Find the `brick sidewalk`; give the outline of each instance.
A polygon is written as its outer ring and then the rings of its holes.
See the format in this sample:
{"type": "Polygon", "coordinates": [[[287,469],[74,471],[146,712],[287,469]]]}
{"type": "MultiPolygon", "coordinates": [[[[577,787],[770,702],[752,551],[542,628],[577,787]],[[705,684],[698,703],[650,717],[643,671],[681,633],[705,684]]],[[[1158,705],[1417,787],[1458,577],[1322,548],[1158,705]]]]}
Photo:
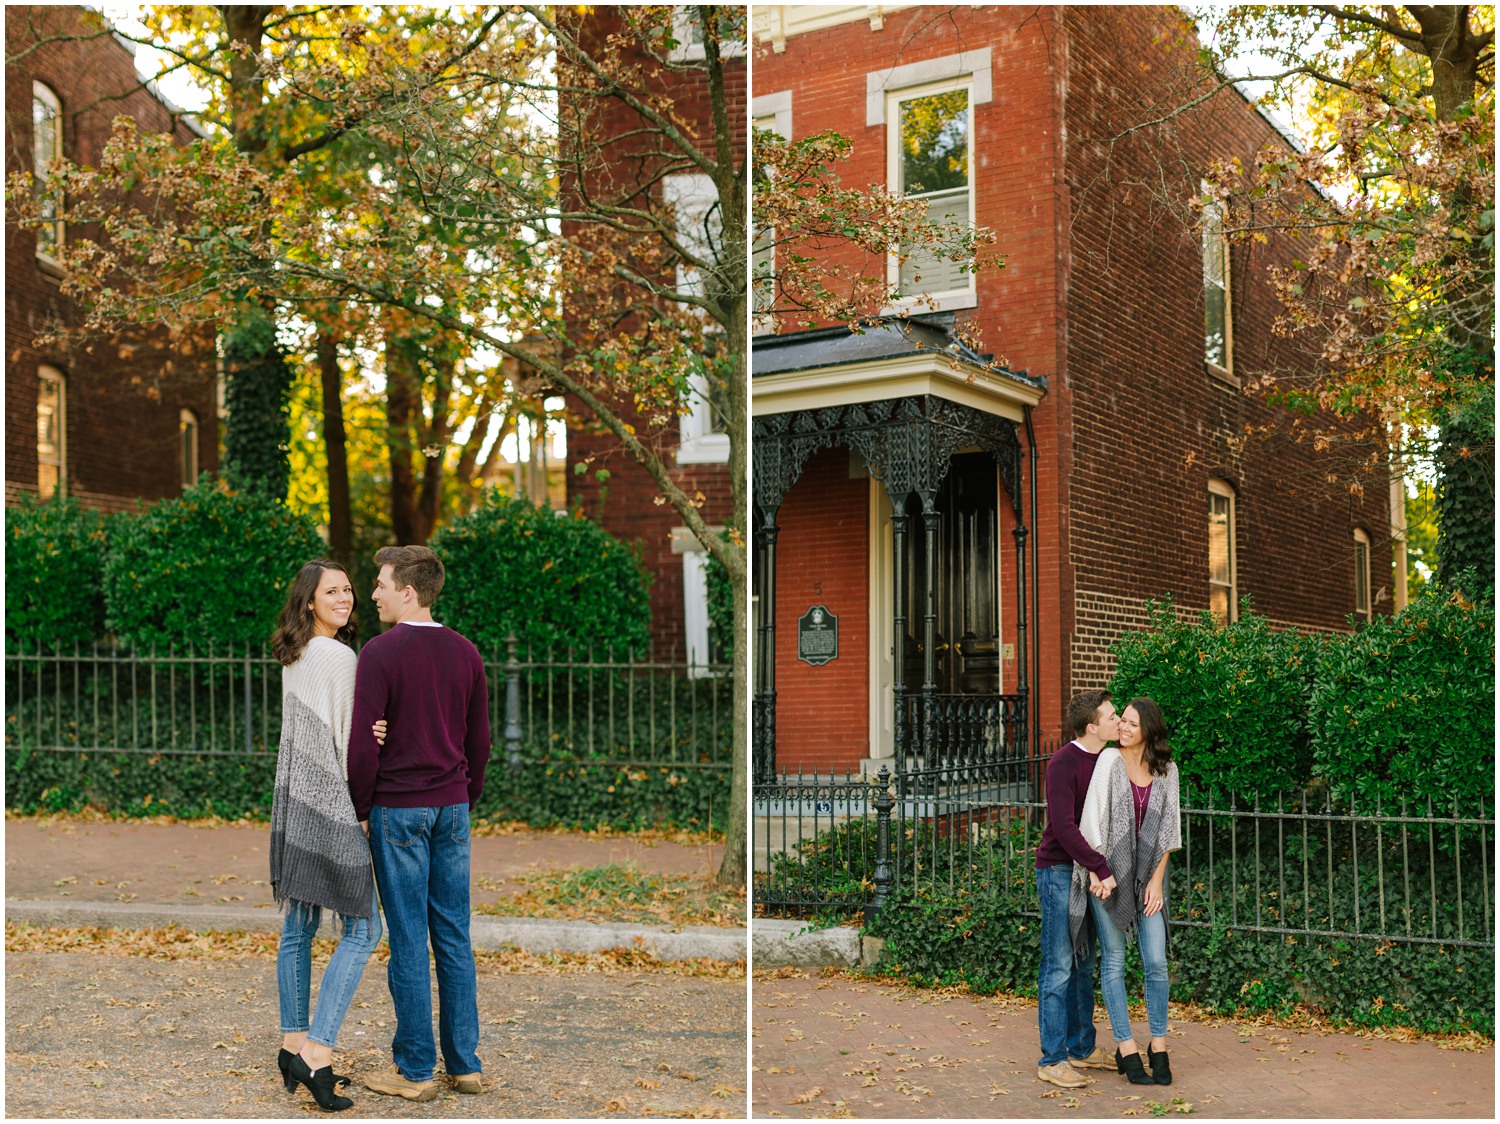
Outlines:
{"type": "MultiPolygon", "coordinates": [[[[1131,1087],[1124,1077],[1102,1070],[1087,1071],[1092,1084],[1077,1091],[1060,1090],[1035,1079],[1038,1048],[1035,1004],[1024,1000],[917,989],[817,975],[780,978],[774,973],[757,973],[752,990],[753,1112],[756,1117],[1079,1117],[1151,1117],[1151,1100],[1176,1117],[1172,1099],[1181,1097],[1198,1117],[1301,1118],[1494,1118],[1495,1056],[1493,1048],[1477,1052],[1443,1049],[1429,1042],[1404,1043],[1342,1034],[1246,1027],[1229,1020],[1192,1023],[1174,1021],[1170,1034],[1174,1084],[1169,1087],[1131,1087]]],[[[1102,1008],[1097,1023],[1100,1043],[1110,1042],[1102,1008]]]]}
{"type": "MultiPolygon", "coordinates": [[[[118,821],[85,822],[61,819],[7,818],[5,825],[5,893],[7,898],[59,902],[95,901],[197,905],[239,904],[274,909],[268,882],[268,824],[232,824],[210,827],[118,821]]],[[[508,835],[473,836],[471,904],[476,909],[523,888],[510,880],[518,875],[556,868],[632,863],[649,872],[686,874],[715,870],[724,853],[721,843],[708,847],[574,833],[520,832],[508,835]]]]}

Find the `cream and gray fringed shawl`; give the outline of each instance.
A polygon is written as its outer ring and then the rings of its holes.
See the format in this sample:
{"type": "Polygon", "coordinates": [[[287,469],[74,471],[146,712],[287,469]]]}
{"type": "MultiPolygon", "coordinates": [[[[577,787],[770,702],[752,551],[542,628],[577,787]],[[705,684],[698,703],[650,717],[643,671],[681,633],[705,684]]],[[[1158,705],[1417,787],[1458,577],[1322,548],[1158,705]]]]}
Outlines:
{"type": "MultiPolygon", "coordinates": [[[[1155,776],[1140,832],[1135,832],[1134,805],[1128,771],[1118,749],[1103,749],[1096,764],[1078,826],[1089,846],[1103,854],[1118,886],[1104,902],[1105,910],[1121,933],[1132,934],[1144,902],[1144,890],[1165,854],[1181,847],[1181,821],[1177,766],[1169,762],[1166,776],[1155,776]]],[[[1085,927],[1094,925],[1089,903],[1089,870],[1075,862],[1070,889],[1069,920],[1075,954],[1082,951],[1085,927]]],[[[1163,911],[1168,908],[1166,880],[1163,884],[1163,911]]]]}
{"type": "Polygon", "coordinates": [[[345,917],[369,918],[372,912],[374,887],[369,842],[357,819],[347,780],[347,757],[357,658],[352,649],[330,637],[313,637],[296,663],[284,668],[282,724],[273,801],[270,853],[270,877],[275,902],[284,908],[291,901],[323,906],[345,917]]]}

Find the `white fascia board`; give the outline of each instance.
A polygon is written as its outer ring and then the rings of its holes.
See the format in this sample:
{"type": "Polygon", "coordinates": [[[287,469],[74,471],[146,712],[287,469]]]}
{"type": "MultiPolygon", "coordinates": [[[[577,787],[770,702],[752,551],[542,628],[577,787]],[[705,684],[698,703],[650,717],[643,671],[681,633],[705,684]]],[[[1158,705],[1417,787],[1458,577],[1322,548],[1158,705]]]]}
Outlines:
{"type": "Polygon", "coordinates": [[[898,358],[817,368],[757,377],[752,382],[752,416],[761,416],[893,398],[930,394],[1015,421],[1022,421],[1025,407],[1037,405],[1045,391],[991,373],[979,367],[931,352],[898,358]]]}

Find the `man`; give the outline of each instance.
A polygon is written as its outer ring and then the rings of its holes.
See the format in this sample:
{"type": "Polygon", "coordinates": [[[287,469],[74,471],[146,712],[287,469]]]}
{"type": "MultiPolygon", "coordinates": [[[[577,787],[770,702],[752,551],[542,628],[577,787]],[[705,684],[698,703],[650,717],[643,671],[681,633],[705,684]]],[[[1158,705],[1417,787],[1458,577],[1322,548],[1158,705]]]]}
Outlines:
{"type": "Polygon", "coordinates": [[[1066,720],[1072,741],[1053,756],[1046,770],[1047,822],[1037,849],[1036,874],[1041,916],[1042,952],[1038,985],[1038,1013],[1042,1052],[1037,1078],[1067,1089],[1088,1085],[1079,1068],[1115,1068],[1115,1059],[1102,1047],[1097,1047],[1093,1017],[1094,989],[1094,949],[1087,946],[1076,959],[1069,926],[1069,899],[1074,862],[1095,873],[1102,884],[1095,892],[1106,897],[1116,884],[1104,857],[1088,845],[1077,826],[1099,752],[1118,736],[1119,720],[1107,690],[1093,690],[1078,695],[1068,704],[1066,720]]]}
{"type": "Polygon", "coordinates": [[[471,642],[432,619],[431,607],[444,582],[443,564],[427,546],[384,547],[374,557],[380,569],[373,597],[381,621],[393,627],[363,645],[357,671],[347,771],[357,816],[366,821],[390,948],[388,983],[396,1012],[392,1070],[365,1078],[371,1091],[423,1102],[436,1098],[428,957],[429,936],[438,979],[440,1044],[448,1079],[461,1094],[482,1092],[475,962],[470,937],[470,810],[481,794],[490,747],[486,682],[481,657],[471,642]],[[377,743],[372,725],[383,716],[387,723],[383,745],[377,743]]]}

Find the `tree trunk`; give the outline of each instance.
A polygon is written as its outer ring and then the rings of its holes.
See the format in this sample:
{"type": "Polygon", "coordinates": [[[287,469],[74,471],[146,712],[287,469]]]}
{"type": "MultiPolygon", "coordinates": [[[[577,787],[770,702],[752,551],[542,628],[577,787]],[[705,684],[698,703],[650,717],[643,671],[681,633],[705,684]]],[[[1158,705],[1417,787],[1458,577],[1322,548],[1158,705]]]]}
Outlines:
{"type": "Polygon", "coordinates": [[[416,479],[412,464],[414,420],[420,409],[420,398],[411,355],[405,347],[391,341],[388,334],[385,356],[386,378],[387,443],[390,467],[390,508],[393,533],[397,543],[403,545],[424,545],[427,538],[418,508],[416,479]]]}
{"type": "Polygon", "coordinates": [[[333,558],[347,565],[352,565],[352,519],[345,430],[342,406],[342,379],[338,359],[338,341],[330,331],[320,327],[317,338],[317,357],[321,379],[323,415],[323,431],[327,460],[327,477],[330,548],[333,558]]]}

